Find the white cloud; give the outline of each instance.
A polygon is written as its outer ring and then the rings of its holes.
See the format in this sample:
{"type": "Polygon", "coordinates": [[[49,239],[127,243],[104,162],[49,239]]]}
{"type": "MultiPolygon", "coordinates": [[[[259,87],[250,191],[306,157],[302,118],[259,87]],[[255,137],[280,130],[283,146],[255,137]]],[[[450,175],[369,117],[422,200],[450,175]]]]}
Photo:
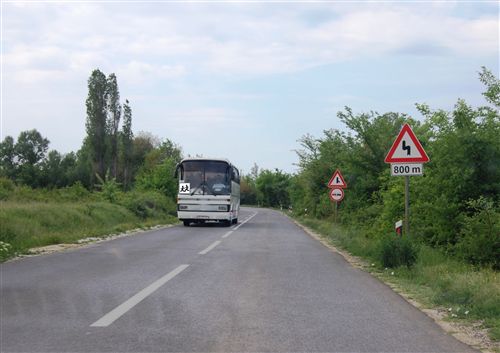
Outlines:
{"type": "Polygon", "coordinates": [[[145,62],[141,62],[133,60],[126,64],[118,66],[116,69],[116,73],[120,80],[129,85],[140,84],[157,80],[176,78],[185,74],[185,68],[181,65],[155,65],[145,62]]]}
{"type": "MultiPolygon", "coordinates": [[[[37,13],[40,9],[39,3],[35,11],[29,7],[16,7],[14,11],[5,10],[6,41],[13,44],[5,47],[5,55],[15,57],[16,64],[13,70],[44,70],[48,56],[57,57],[63,68],[91,71],[93,65],[108,67],[110,71],[128,66],[132,76],[159,69],[159,78],[181,76],[187,72],[211,72],[235,74],[265,74],[296,71],[318,65],[394,52],[414,44],[429,43],[462,55],[492,54],[498,52],[498,19],[494,16],[469,19],[453,16],[450,6],[424,9],[413,6],[367,6],[323,6],[331,17],[322,18],[318,26],[300,18],[300,13],[307,9],[306,4],[283,6],[281,11],[275,7],[269,12],[264,5],[218,6],[216,12],[209,6],[186,6],[162,4],[146,13],[147,6],[142,7],[116,4],[51,4],[41,8],[41,12],[52,15],[43,21],[37,13]],[[35,27],[29,26],[29,16],[36,18],[35,27]],[[17,16],[27,16],[24,21],[17,16]],[[38,33],[35,39],[32,32],[38,33]]],[[[11,68],[7,62],[7,72],[11,68]]]]}
{"type": "MultiPolygon", "coordinates": [[[[201,130],[207,126],[225,127],[231,124],[247,125],[247,113],[241,113],[234,101],[249,100],[250,111],[263,101],[270,104],[265,98],[259,100],[259,85],[241,91],[228,89],[224,81],[237,81],[243,78],[255,79],[277,74],[301,72],[313,67],[351,61],[384,57],[441,56],[452,62],[456,57],[480,59],[499,55],[498,19],[494,13],[481,12],[468,16],[459,16],[460,4],[433,5],[419,4],[348,3],[253,4],[245,3],[215,4],[145,3],[8,3],[3,5],[3,48],[4,118],[11,132],[22,127],[17,121],[24,119],[22,129],[38,114],[45,117],[54,116],[54,120],[75,119],[70,125],[84,127],[86,81],[92,69],[99,68],[106,73],[116,72],[122,97],[130,97],[138,124],[150,122],[160,129],[164,119],[176,126],[180,124],[196,126],[201,130]],[[29,107],[18,100],[36,97],[61,106],[41,114],[42,109],[50,109],[38,103],[29,107]]],[[[145,124],[141,129],[150,130],[145,124]]]]}

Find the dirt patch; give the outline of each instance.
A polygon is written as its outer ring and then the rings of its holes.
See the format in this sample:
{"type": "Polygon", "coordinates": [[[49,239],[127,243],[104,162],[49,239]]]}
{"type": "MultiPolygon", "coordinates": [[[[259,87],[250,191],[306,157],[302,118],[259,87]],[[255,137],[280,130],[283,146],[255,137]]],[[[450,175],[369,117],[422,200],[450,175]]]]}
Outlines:
{"type": "Polygon", "coordinates": [[[380,274],[370,268],[374,266],[363,259],[352,255],[345,251],[337,248],[321,235],[315,232],[291,218],[294,223],[305,231],[308,235],[317,240],[330,250],[340,255],[355,268],[358,268],[370,273],[387,285],[413,306],[417,308],[431,318],[446,332],[462,342],[485,353],[489,353],[500,352],[500,343],[493,342],[488,335],[487,329],[484,329],[481,321],[466,324],[453,321],[449,321],[449,310],[442,308],[427,308],[422,304],[413,299],[413,297],[394,284],[385,280],[380,274]]]}

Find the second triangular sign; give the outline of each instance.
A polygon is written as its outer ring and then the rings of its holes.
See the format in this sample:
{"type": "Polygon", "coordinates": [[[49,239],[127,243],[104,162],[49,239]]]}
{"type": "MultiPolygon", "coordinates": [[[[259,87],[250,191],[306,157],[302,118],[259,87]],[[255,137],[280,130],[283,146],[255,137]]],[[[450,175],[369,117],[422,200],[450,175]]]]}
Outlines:
{"type": "Polygon", "coordinates": [[[404,124],[399,134],[394,142],[385,159],[385,163],[419,163],[428,162],[429,158],[423,148],[421,144],[408,124],[404,124]]]}
{"type": "Polygon", "coordinates": [[[329,182],[328,183],[328,187],[331,188],[347,188],[347,185],[344,180],[339,170],[337,169],[332,176],[329,182]]]}

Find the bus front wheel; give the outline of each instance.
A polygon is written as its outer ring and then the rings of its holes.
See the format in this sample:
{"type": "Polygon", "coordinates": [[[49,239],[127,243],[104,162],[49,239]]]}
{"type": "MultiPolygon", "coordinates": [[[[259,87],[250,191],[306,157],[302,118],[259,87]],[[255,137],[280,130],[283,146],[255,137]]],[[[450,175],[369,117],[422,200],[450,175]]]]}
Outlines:
{"type": "Polygon", "coordinates": [[[183,225],[187,227],[188,226],[190,225],[190,221],[186,220],[184,220],[183,223],[183,225]]]}

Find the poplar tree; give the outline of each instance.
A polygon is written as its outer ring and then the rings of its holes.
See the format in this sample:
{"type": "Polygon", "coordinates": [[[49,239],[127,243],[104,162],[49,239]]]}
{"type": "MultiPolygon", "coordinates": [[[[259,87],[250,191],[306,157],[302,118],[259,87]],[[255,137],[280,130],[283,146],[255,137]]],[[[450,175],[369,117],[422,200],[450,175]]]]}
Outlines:
{"type": "Polygon", "coordinates": [[[106,129],[107,107],[107,83],[106,76],[98,69],[94,69],[88,80],[88,96],[86,102],[87,113],[86,126],[87,138],[89,142],[91,156],[93,167],[93,172],[98,174],[104,178],[106,169],[105,163],[106,149],[106,129]]]}
{"type": "Polygon", "coordinates": [[[122,131],[121,138],[123,158],[123,183],[125,188],[128,188],[130,181],[130,174],[132,157],[133,149],[133,135],[131,127],[132,123],[132,112],[128,100],[126,100],[122,110],[124,110],[122,131]]]}
{"type": "Polygon", "coordinates": [[[111,173],[112,177],[116,178],[117,174],[118,150],[118,132],[121,115],[121,109],[120,98],[116,75],[113,73],[108,76],[107,83],[107,114],[108,112],[107,122],[110,145],[111,173]]]}
{"type": "Polygon", "coordinates": [[[3,176],[14,179],[16,171],[15,148],[15,144],[14,139],[10,136],[6,136],[4,140],[0,144],[0,175],[3,176]]]}

